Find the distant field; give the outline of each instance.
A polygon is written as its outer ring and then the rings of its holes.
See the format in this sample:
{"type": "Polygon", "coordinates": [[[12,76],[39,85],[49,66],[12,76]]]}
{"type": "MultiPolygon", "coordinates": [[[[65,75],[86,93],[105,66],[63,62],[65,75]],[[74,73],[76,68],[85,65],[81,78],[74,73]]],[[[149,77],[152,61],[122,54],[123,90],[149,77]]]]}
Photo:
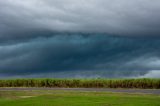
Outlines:
{"type": "Polygon", "coordinates": [[[31,90],[33,91],[0,91],[0,106],[160,106],[160,96],[158,95],[137,94],[118,93],[100,92],[90,92],[76,91],[72,91],[48,90],[41,90],[37,91],[31,90]]]}
{"type": "Polygon", "coordinates": [[[150,79],[144,78],[142,79],[20,79],[4,80],[0,80],[0,87],[53,87],[70,88],[132,88],[149,89],[159,89],[160,87],[160,79],[150,79]]]}

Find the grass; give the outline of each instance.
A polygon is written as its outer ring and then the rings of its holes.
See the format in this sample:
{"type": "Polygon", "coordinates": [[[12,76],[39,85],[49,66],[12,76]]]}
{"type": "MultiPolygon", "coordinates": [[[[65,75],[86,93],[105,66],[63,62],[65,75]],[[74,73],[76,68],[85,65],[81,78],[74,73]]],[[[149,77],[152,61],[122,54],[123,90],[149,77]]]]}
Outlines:
{"type": "Polygon", "coordinates": [[[150,79],[144,78],[142,79],[18,79],[4,80],[0,80],[0,87],[55,87],[72,88],[134,88],[151,89],[159,89],[160,87],[160,79],[150,79]]]}
{"type": "Polygon", "coordinates": [[[99,92],[90,92],[70,91],[52,91],[50,90],[46,91],[40,90],[42,91],[0,91],[0,106],[160,106],[160,96],[158,95],[136,94],[119,93],[99,92]]]}

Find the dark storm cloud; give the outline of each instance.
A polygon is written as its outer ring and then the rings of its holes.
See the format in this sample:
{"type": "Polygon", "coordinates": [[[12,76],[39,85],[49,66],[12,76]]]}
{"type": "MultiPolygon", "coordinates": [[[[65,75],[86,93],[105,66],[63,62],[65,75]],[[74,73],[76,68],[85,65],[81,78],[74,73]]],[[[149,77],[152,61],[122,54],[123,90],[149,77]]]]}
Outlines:
{"type": "Polygon", "coordinates": [[[60,72],[68,71],[125,71],[141,71],[160,70],[160,56],[159,52],[160,48],[160,39],[139,38],[107,36],[105,35],[96,35],[76,34],[66,35],[57,35],[50,37],[46,38],[42,37],[35,39],[26,42],[0,46],[0,64],[1,74],[13,74],[36,73],[60,72]]]}
{"type": "MultiPolygon", "coordinates": [[[[121,71],[126,71],[126,76],[128,76],[128,72],[132,74],[137,75],[140,77],[144,77],[150,75],[154,76],[160,71],[160,37],[159,39],[160,31],[160,1],[158,0],[150,1],[152,0],[131,0],[133,1],[125,0],[60,0],[8,0],[0,1],[0,76],[15,75],[20,75],[24,74],[33,76],[39,74],[45,74],[58,73],[55,75],[69,76],[73,76],[77,74],[81,77],[95,74],[93,76],[107,77],[115,70],[115,76],[120,75],[121,71]],[[83,72],[87,72],[90,74],[85,74],[83,72]],[[104,72],[109,72],[106,74],[102,73],[104,72]],[[84,74],[81,76],[80,73],[84,74]]],[[[158,73],[157,76],[160,76],[158,73]]]]}
{"type": "Polygon", "coordinates": [[[107,33],[119,35],[123,35],[142,36],[146,35],[155,36],[160,34],[160,13],[159,15],[160,7],[160,0],[131,0],[133,1],[127,0],[86,0],[66,0],[29,0],[25,1],[19,0],[0,0],[0,37],[1,41],[12,39],[26,39],[43,35],[38,33],[41,32],[45,33],[46,31],[53,32],[78,32],[91,33],[95,32],[102,33],[107,33]]]}

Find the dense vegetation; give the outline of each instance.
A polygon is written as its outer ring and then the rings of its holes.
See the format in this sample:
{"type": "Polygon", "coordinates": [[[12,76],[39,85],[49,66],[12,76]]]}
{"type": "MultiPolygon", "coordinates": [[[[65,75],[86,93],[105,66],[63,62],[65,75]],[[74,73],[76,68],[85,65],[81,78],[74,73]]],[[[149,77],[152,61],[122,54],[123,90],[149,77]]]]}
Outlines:
{"type": "Polygon", "coordinates": [[[74,88],[108,88],[135,88],[152,89],[159,89],[160,87],[160,79],[147,79],[143,78],[145,79],[20,79],[4,80],[0,80],[0,87],[57,87],[74,88]]]}

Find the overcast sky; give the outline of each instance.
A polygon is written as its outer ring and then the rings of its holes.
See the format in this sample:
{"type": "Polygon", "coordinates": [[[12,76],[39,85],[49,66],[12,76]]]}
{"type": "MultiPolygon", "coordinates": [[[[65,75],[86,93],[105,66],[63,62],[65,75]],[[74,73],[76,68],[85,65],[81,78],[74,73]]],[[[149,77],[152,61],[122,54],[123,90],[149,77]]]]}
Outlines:
{"type": "Polygon", "coordinates": [[[117,73],[124,73],[122,76],[129,75],[125,73],[128,72],[135,75],[130,75],[130,76],[147,77],[160,77],[160,28],[160,0],[86,0],[0,0],[0,77],[11,76],[32,76],[36,77],[36,75],[42,76],[42,74],[47,76],[51,73],[58,75],[60,77],[90,76],[103,77],[112,77],[110,76],[118,77],[117,73]],[[116,72],[109,76],[106,74],[112,71],[116,72]]]}

